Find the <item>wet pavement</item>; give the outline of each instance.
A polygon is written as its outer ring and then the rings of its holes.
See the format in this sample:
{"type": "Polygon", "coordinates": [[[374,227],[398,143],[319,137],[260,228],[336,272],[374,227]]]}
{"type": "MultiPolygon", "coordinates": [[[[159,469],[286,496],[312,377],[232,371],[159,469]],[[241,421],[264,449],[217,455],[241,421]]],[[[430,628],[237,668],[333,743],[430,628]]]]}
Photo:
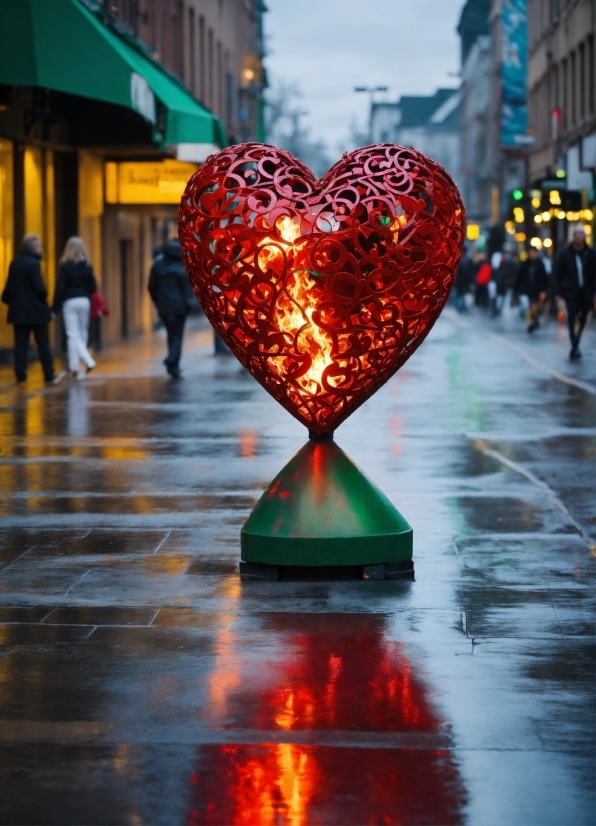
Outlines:
{"type": "Polygon", "coordinates": [[[337,431],[337,441],[394,502],[413,527],[416,581],[260,582],[238,579],[239,530],[262,490],[305,441],[307,433],[230,358],[212,356],[210,332],[198,329],[187,338],[182,383],[163,376],[160,334],[103,353],[92,379],[46,388],[33,364],[27,388],[13,388],[8,368],[0,371],[0,705],[0,822],[14,824],[339,824],[594,824],[596,510],[594,506],[596,334],[586,334],[582,363],[568,364],[566,334],[553,323],[530,338],[516,316],[497,321],[448,311],[407,366],[337,431]]]}

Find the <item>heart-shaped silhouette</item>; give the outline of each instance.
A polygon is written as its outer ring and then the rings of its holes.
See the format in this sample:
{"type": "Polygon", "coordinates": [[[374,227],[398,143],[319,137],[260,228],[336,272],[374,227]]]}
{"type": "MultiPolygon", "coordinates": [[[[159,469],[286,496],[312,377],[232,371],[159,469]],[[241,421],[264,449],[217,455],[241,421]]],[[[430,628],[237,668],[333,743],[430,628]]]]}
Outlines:
{"type": "Polygon", "coordinates": [[[268,145],[252,143],[230,147],[209,158],[189,180],[180,207],[179,230],[184,262],[197,297],[210,321],[238,359],[275,399],[316,435],[332,431],[398,370],[428,334],[448,298],[463,245],[464,209],[457,187],[443,168],[416,150],[394,145],[373,145],[345,155],[318,182],[307,167],[287,152],[268,145]]]}

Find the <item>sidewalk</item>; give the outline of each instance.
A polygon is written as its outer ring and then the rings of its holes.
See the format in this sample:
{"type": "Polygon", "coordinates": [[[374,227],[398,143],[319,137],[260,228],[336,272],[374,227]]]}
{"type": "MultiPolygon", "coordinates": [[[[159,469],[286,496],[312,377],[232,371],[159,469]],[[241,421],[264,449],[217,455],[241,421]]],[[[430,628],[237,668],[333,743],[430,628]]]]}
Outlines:
{"type": "Polygon", "coordinates": [[[45,388],[34,364],[27,388],[12,388],[10,371],[0,370],[0,441],[3,496],[0,523],[0,822],[15,824],[338,824],[589,824],[594,822],[594,598],[596,535],[593,501],[596,365],[593,331],[587,334],[580,365],[566,363],[567,342],[550,326],[531,338],[514,318],[462,317],[448,310],[408,365],[345,423],[335,435],[340,445],[389,497],[413,526],[416,582],[257,582],[238,579],[239,531],[258,495],[307,438],[304,429],[271,399],[233,359],[213,356],[210,330],[195,331],[185,341],[182,382],[169,381],[161,364],[165,344],[158,334],[105,351],[89,380],[45,388]]]}

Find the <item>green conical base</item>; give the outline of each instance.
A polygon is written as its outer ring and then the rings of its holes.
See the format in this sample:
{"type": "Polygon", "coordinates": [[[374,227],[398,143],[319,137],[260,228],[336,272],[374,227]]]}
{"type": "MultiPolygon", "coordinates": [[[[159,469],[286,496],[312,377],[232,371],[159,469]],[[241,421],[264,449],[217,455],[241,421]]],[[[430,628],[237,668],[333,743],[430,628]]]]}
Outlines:
{"type": "Polygon", "coordinates": [[[241,557],[243,561],[280,566],[337,566],[370,565],[407,561],[412,558],[413,533],[411,527],[384,495],[332,440],[325,441],[311,440],[293,457],[260,498],[241,531],[241,557]]]}

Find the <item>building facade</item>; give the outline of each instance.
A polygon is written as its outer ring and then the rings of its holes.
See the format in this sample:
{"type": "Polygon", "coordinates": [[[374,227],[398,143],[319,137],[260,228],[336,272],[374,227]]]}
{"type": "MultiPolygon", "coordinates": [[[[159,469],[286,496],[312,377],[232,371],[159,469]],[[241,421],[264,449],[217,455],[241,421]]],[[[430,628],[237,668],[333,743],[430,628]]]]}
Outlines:
{"type": "Polygon", "coordinates": [[[263,76],[262,58],[264,54],[262,20],[265,7],[262,0],[107,0],[115,23],[150,47],[153,58],[178,77],[195,97],[224,123],[230,144],[245,141],[257,136],[262,139],[263,104],[262,100],[263,76]]]}
{"type": "Polygon", "coordinates": [[[583,226],[594,243],[594,178],[596,171],[596,3],[592,0],[528,0],[529,54],[529,117],[535,140],[529,155],[529,178],[537,206],[533,212],[534,232],[542,240],[550,239],[556,247],[565,243],[575,226],[583,226]]]}
{"type": "Polygon", "coordinates": [[[440,89],[432,96],[402,96],[397,103],[371,103],[370,134],[372,143],[394,143],[414,148],[435,160],[446,169],[458,184],[460,179],[460,91],[453,89],[440,89]]]}
{"type": "Polygon", "coordinates": [[[512,193],[526,189],[528,151],[533,139],[528,129],[527,104],[527,0],[467,0],[462,10],[458,30],[461,40],[462,113],[462,189],[469,224],[468,239],[486,243],[490,251],[518,244],[521,252],[526,239],[522,226],[516,227],[509,221],[512,193]]]}
{"type": "MultiPolygon", "coordinates": [[[[5,282],[9,263],[26,232],[41,235],[45,250],[43,273],[52,299],[60,255],[67,237],[80,234],[88,246],[99,285],[110,312],[92,336],[106,344],[150,329],[156,320],[146,288],[154,248],[176,233],[178,204],[187,179],[207,155],[235,140],[262,139],[262,5],[260,0],[108,0],[4,0],[0,5],[0,290],[5,282]]],[[[0,354],[9,354],[13,335],[3,306],[0,310],[0,354]]],[[[62,349],[63,335],[59,322],[53,332],[56,349],[62,349]]]]}
{"type": "Polygon", "coordinates": [[[462,69],[461,104],[461,191],[465,206],[468,223],[483,227],[488,226],[493,218],[493,197],[494,179],[489,140],[492,80],[492,47],[489,34],[479,34],[468,51],[462,69]]]}

